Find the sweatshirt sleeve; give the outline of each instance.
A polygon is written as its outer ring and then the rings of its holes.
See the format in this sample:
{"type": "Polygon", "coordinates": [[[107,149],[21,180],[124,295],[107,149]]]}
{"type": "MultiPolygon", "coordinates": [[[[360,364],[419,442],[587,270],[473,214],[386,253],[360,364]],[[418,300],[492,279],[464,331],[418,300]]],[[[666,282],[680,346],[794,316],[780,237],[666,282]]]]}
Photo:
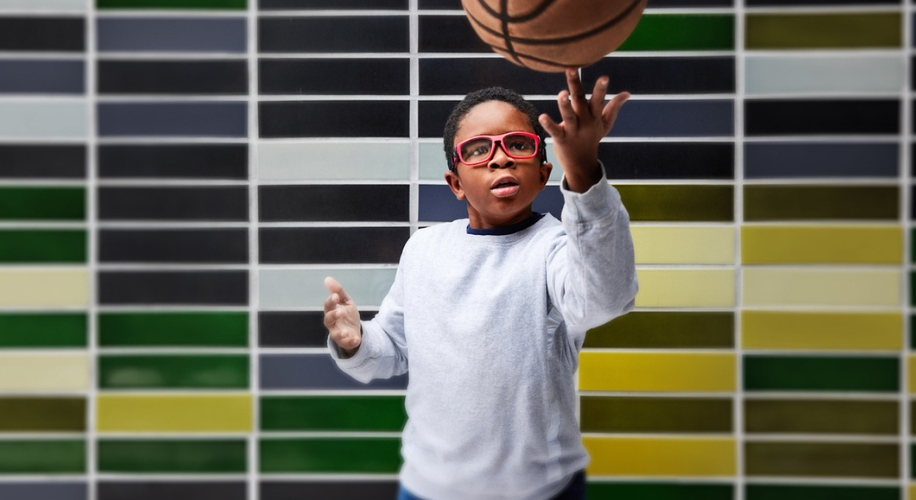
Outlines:
{"type": "MultiPolygon", "coordinates": [[[[638,286],[636,275],[633,245],[629,224],[629,216],[621,201],[618,191],[603,178],[583,194],[567,190],[565,178],[560,187],[565,202],[561,217],[565,235],[555,242],[548,257],[548,286],[552,302],[562,313],[571,334],[583,337],[586,330],[603,324],[633,308],[638,286]]],[[[578,346],[583,339],[575,339],[578,346]]]]}
{"type": "Polygon", "coordinates": [[[361,321],[362,339],[359,348],[352,357],[347,358],[329,336],[327,341],[331,356],[335,361],[338,367],[353,378],[363,383],[367,383],[374,379],[382,379],[406,373],[408,369],[406,340],[404,329],[402,301],[403,291],[403,276],[402,267],[400,264],[394,281],[377,314],[371,321],[361,321]]]}

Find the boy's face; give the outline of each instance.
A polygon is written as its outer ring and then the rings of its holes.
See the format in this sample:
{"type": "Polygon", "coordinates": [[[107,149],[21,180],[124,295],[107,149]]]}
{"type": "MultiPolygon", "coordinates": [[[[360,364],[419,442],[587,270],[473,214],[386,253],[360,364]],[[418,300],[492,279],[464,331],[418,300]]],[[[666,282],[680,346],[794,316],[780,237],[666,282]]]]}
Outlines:
{"type": "MultiPolygon", "coordinates": [[[[508,156],[501,144],[495,145],[492,158],[485,163],[471,166],[459,161],[456,165],[457,173],[447,172],[445,177],[451,189],[459,200],[467,200],[470,227],[474,229],[485,229],[508,226],[523,221],[532,214],[531,206],[538,193],[545,187],[552,168],[550,163],[541,164],[539,155],[529,159],[514,159],[508,156]]],[[[497,135],[515,131],[533,132],[526,115],[510,104],[500,101],[487,101],[476,106],[460,121],[454,141],[456,145],[469,138],[481,135],[497,135]]]]}

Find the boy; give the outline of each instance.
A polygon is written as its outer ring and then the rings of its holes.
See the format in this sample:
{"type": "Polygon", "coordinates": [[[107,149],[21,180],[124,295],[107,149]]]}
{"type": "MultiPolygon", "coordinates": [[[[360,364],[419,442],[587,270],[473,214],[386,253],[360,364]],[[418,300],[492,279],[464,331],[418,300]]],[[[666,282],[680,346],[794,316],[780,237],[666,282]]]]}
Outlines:
{"type": "Polygon", "coordinates": [[[628,93],[619,94],[604,105],[608,80],[601,76],[589,101],[575,69],[566,71],[568,89],[557,96],[562,121],[559,125],[512,91],[488,89],[469,94],[452,113],[446,125],[444,143],[450,170],[444,175],[455,196],[467,203],[468,219],[418,230],[405,245],[394,282],[375,319],[361,323],[353,301],[332,277],[324,282],[331,294],[324,306],[331,353],[340,368],[362,382],[410,372],[406,401],[408,420],[402,436],[403,466],[400,473],[401,499],[459,500],[583,498],[584,468],[588,460],[576,422],[575,370],[586,331],[632,309],[637,287],[628,216],[615,189],[608,184],[597,156],[599,140],[609,132],[628,93]],[[546,185],[552,167],[544,153],[545,128],[553,138],[556,156],[564,167],[562,224],[550,215],[532,214],[532,201],[546,185]]]}

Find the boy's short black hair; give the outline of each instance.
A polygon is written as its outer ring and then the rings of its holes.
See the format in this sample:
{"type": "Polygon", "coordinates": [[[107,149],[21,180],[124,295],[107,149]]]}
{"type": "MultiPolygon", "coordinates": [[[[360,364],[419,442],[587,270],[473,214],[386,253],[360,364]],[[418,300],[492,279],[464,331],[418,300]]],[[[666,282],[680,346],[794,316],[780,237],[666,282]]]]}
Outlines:
{"type": "Polygon", "coordinates": [[[489,101],[500,101],[508,103],[526,115],[533,130],[540,140],[540,157],[542,162],[547,162],[545,141],[547,136],[546,130],[541,126],[538,120],[539,113],[533,104],[514,91],[500,87],[489,87],[469,93],[465,98],[454,107],[446,122],[443,135],[444,149],[449,169],[456,172],[455,151],[454,141],[460,121],[477,105],[489,101]]]}

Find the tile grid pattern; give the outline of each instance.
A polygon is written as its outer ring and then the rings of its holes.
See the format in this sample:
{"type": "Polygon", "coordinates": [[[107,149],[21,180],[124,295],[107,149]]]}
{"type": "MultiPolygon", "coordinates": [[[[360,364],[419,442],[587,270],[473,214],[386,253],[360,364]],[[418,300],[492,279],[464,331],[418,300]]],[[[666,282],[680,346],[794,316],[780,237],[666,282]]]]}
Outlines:
{"type": "MultiPolygon", "coordinates": [[[[424,217],[430,205],[429,196],[439,196],[441,192],[427,189],[441,187],[441,183],[432,180],[438,175],[424,175],[424,146],[431,150],[439,149],[435,134],[424,132],[424,124],[430,121],[429,106],[448,99],[448,102],[460,98],[461,91],[428,88],[425,94],[421,75],[434,76],[422,69],[453,57],[457,61],[467,59],[463,50],[446,51],[445,55],[424,53],[418,35],[427,12],[417,6],[417,0],[410,1],[407,15],[409,31],[409,98],[405,101],[402,96],[349,94],[344,89],[341,94],[323,95],[318,90],[312,96],[292,95],[291,90],[278,97],[262,95],[260,62],[285,58],[269,54],[260,58],[256,48],[259,38],[258,25],[261,19],[287,16],[265,13],[255,2],[249,2],[244,13],[214,14],[207,11],[180,15],[200,19],[246,19],[248,35],[245,63],[248,69],[246,136],[212,141],[205,139],[170,138],[164,142],[190,144],[217,143],[247,145],[248,170],[247,180],[213,181],[178,180],[180,181],[103,179],[101,158],[104,152],[95,146],[136,144],[145,141],[93,133],[97,123],[100,131],[116,129],[102,127],[103,113],[140,102],[231,103],[241,101],[240,95],[231,94],[229,97],[186,96],[170,97],[167,90],[159,96],[140,93],[138,96],[96,95],[96,72],[100,75],[99,88],[105,87],[101,75],[104,61],[158,60],[226,60],[239,58],[226,55],[186,56],[167,51],[140,57],[130,54],[99,55],[96,53],[96,19],[151,18],[160,14],[129,11],[122,14],[89,6],[83,12],[89,21],[86,26],[86,48],[81,56],[85,66],[85,91],[79,98],[86,102],[86,122],[89,124],[84,139],[67,139],[67,141],[86,145],[89,169],[83,181],[62,180],[4,181],[4,186],[61,185],[86,186],[87,212],[83,223],[8,222],[2,228],[27,227],[81,227],[87,229],[89,252],[82,268],[87,264],[90,272],[88,277],[89,300],[85,308],[79,308],[88,312],[88,341],[85,343],[85,352],[94,368],[89,386],[78,393],[87,397],[87,422],[83,436],[85,437],[85,474],[60,476],[61,482],[85,477],[89,482],[89,497],[117,498],[110,488],[104,493],[99,480],[104,483],[109,479],[126,479],[128,486],[144,478],[157,478],[169,482],[182,472],[184,479],[212,480],[222,478],[227,483],[246,477],[248,497],[280,498],[282,488],[271,490],[276,484],[262,487],[257,480],[269,483],[274,479],[296,481],[309,477],[323,483],[334,478],[370,480],[393,478],[389,463],[363,464],[367,468],[358,470],[334,465],[332,457],[327,462],[304,464],[301,461],[303,454],[333,451],[320,447],[324,438],[347,438],[334,443],[339,448],[351,445],[380,450],[389,445],[379,442],[355,441],[362,438],[397,437],[397,431],[363,424],[326,430],[314,422],[303,427],[288,425],[278,432],[264,416],[275,403],[271,398],[282,396],[402,395],[399,384],[369,390],[355,390],[327,378],[314,386],[302,380],[284,381],[285,375],[269,372],[279,367],[278,361],[293,361],[291,365],[309,372],[311,376],[327,377],[327,365],[320,365],[321,349],[317,347],[298,347],[298,348],[265,347],[258,339],[267,332],[258,321],[259,312],[315,312],[318,308],[306,304],[320,303],[313,299],[322,293],[319,291],[288,288],[296,295],[294,302],[279,300],[276,292],[290,286],[293,280],[320,283],[320,276],[330,269],[349,274],[353,281],[379,279],[383,282],[390,279],[391,260],[374,261],[371,255],[366,256],[366,263],[322,261],[322,257],[270,260],[267,254],[275,249],[267,247],[260,248],[262,237],[279,228],[312,229],[322,228],[358,229],[348,234],[355,237],[357,233],[368,234],[371,227],[381,229],[404,227],[406,224],[412,230],[439,217],[424,217]],[[316,150],[323,141],[314,131],[303,134],[313,136],[302,139],[265,135],[259,126],[267,122],[262,112],[264,103],[319,103],[323,101],[347,101],[362,104],[389,104],[388,109],[404,109],[399,103],[407,103],[408,133],[392,141],[381,141],[383,144],[409,145],[408,153],[410,167],[407,185],[402,178],[376,181],[376,186],[408,187],[407,217],[397,217],[376,222],[365,215],[339,223],[335,218],[311,220],[306,218],[283,219],[281,217],[268,215],[268,211],[260,208],[270,201],[263,188],[304,186],[323,187],[335,182],[348,186],[365,185],[359,174],[352,174],[344,180],[318,177],[315,179],[289,178],[283,182],[261,176],[260,164],[270,148],[283,144],[305,144],[316,150]],[[142,359],[130,359],[127,355],[145,353],[159,356],[161,362],[171,354],[190,354],[185,347],[149,347],[137,351],[136,348],[112,347],[104,342],[105,327],[101,325],[106,319],[105,314],[128,310],[187,311],[187,310],[237,311],[247,312],[248,339],[245,349],[235,345],[221,344],[221,347],[193,348],[194,354],[222,355],[245,353],[248,373],[244,383],[248,411],[252,422],[213,427],[211,430],[190,430],[194,425],[185,423],[187,428],[152,428],[132,427],[129,419],[118,422],[115,426],[100,417],[102,404],[116,403],[111,397],[132,398],[135,403],[143,397],[137,391],[151,390],[161,394],[181,394],[189,388],[214,393],[228,390],[227,394],[238,394],[240,386],[228,375],[228,380],[216,384],[199,380],[187,386],[187,382],[144,382],[136,379],[121,386],[112,381],[112,374],[129,374],[130,370],[145,370],[142,359]],[[244,187],[248,191],[247,221],[187,222],[182,220],[163,223],[139,222],[113,222],[102,213],[100,202],[107,195],[103,188],[125,188],[130,186],[244,187]],[[186,229],[243,228],[247,231],[248,250],[244,261],[232,260],[214,264],[212,261],[187,265],[183,263],[125,261],[104,258],[106,231],[117,229],[146,228],[186,228],[186,229]],[[116,300],[99,300],[96,297],[103,297],[105,274],[112,276],[133,271],[245,271],[248,279],[244,304],[210,306],[172,305],[161,298],[150,299],[152,307],[146,307],[136,300],[120,304],[116,300]],[[156,441],[174,437],[201,438],[211,443],[212,451],[222,438],[244,438],[246,444],[244,467],[241,470],[234,465],[220,466],[215,456],[206,464],[191,465],[187,471],[181,468],[187,466],[174,463],[167,470],[154,475],[139,475],[129,469],[111,469],[111,454],[107,460],[101,447],[112,453],[117,448],[112,442],[116,438],[142,437],[152,447],[156,441]],[[276,451],[287,454],[290,462],[279,464],[276,451]],[[296,359],[288,358],[285,353],[299,355],[296,359]],[[303,366],[303,362],[313,363],[313,367],[303,366]],[[336,476],[345,470],[345,476],[336,476]]],[[[704,498],[700,493],[705,484],[729,486],[729,496],[751,499],[766,498],[766,493],[752,494],[752,486],[764,483],[793,484],[791,474],[775,474],[776,479],[768,479],[772,474],[746,471],[753,451],[751,447],[772,442],[783,447],[774,451],[785,454],[789,444],[824,443],[893,444],[900,447],[899,472],[894,479],[861,479],[848,484],[880,486],[897,483],[906,490],[909,474],[909,401],[907,385],[907,355],[912,351],[903,347],[894,351],[898,367],[896,389],[884,395],[872,386],[852,393],[850,402],[896,401],[902,418],[896,429],[900,439],[872,435],[859,430],[847,438],[841,432],[810,431],[796,436],[789,436],[793,431],[784,431],[772,437],[750,431],[751,438],[746,437],[750,414],[745,405],[766,396],[770,399],[792,394],[792,389],[764,379],[760,388],[752,384],[746,376],[759,360],[774,362],[780,355],[793,353],[793,348],[749,346],[753,335],[746,335],[745,312],[791,310],[828,312],[837,310],[837,305],[809,304],[803,306],[787,305],[768,296],[756,303],[747,291],[760,292],[753,288],[756,283],[759,289],[759,279],[772,277],[766,273],[774,269],[806,274],[805,277],[815,277],[810,271],[817,271],[820,266],[837,274],[847,271],[873,271],[900,267],[866,259],[851,262],[791,262],[785,260],[773,262],[755,261],[748,263],[741,257],[755,245],[745,245],[744,237],[751,234],[751,229],[779,228],[782,224],[792,224],[795,219],[770,215],[769,221],[751,217],[748,221],[746,214],[754,206],[745,196],[748,186],[782,185],[783,179],[745,179],[745,168],[748,167],[751,155],[745,155],[747,146],[771,144],[788,137],[794,139],[793,132],[772,132],[748,134],[744,125],[756,111],[752,105],[766,98],[765,104],[772,105],[781,99],[799,100],[809,97],[805,92],[771,91],[769,94],[746,97],[745,86],[747,65],[750,59],[742,44],[751,37],[745,33],[746,22],[753,14],[794,12],[791,8],[746,8],[743,4],[719,8],[686,8],[668,11],[688,14],[734,13],[736,46],[730,50],[720,49],[712,55],[732,57],[734,61],[736,81],[734,90],[695,95],[680,94],[677,91],[644,92],[650,95],[638,95],[628,106],[645,112],[641,116],[649,116],[655,103],[697,102],[704,104],[707,97],[734,100],[730,112],[733,115],[733,133],[708,132],[707,135],[700,133],[697,142],[706,143],[708,136],[712,141],[725,140],[734,145],[734,162],[738,166],[731,177],[700,176],[698,179],[679,179],[678,177],[644,178],[638,175],[615,183],[625,188],[697,186],[725,186],[733,190],[729,200],[733,212],[728,218],[690,218],[684,226],[696,229],[730,229],[735,253],[727,261],[706,262],[650,259],[640,262],[641,271],[645,272],[646,303],[640,306],[640,312],[662,311],[668,313],[689,312],[732,313],[734,345],[727,347],[720,343],[700,347],[696,345],[686,345],[688,350],[670,346],[653,347],[650,343],[628,346],[619,344],[592,345],[585,353],[583,369],[597,369],[598,377],[583,375],[583,398],[594,396],[599,399],[620,395],[626,404],[656,398],[668,403],[680,399],[705,404],[702,400],[725,396],[731,402],[731,420],[729,432],[724,432],[722,427],[707,431],[685,430],[686,415],[680,424],[640,431],[627,430],[626,425],[620,426],[612,415],[597,430],[592,430],[596,472],[592,474],[595,491],[601,492],[600,486],[627,487],[627,479],[650,483],[640,486],[644,492],[666,485],[666,479],[691,479],[682,487],[683,494],[695,495],[696,498],[704,498]],[[708,469],[691,468],[687,463],[659,466],[655,469],[629,470],[616,464],[612,456],[602,453],[606,438],[617,450],[657,450],[661,455],[696,452],[695,443],[706,443],[711,450],[733,448],[734,469],[747,474],[723,474],[721,466],[714,464],[708,469]],[[734,387],[717,387],[699,379],[672,388],[669,381],[631,382],[629,386],[601,376],[603,370],[628,363],[637,370],[648,366],[646,363],[666,359],[670,366],[696,367],[685,375],[704,376],[703,364],[721,366],[721,372],[733,380],[734,387]],[[696,302],[697,297],[686,297],[685,293],[703,291],[703,289],[686,287],[687,280],[679,286],[681,296],[653,296],[652,276],[660,276],[660,283],[676,282],[676,271],[690,279],[701,277],[708,284],[734,283],[730,296],[731,306],[723,302],[696,302]],[[748,392],[763,390],[747,399],[748,392]],[[731,360],[731,366],[719,362],[731,360]],[[708,483],[692,483],[708,479],[708,483]],[[603,348],[612,347],[613,351],[605,351],[603,348]],[[608,353],[606,360],[598,359],[608,353]],[[718,280],[720,274],[726,279],[718,280]]],[[[898,211],[909,207],[909,113],[912,93],[909,85],[903,95],[902,121],[893,140],[903,144],[897,177],[905,188],[895,208],[898,211]]],[[[904,7],[854,7],[849,9],[836,9],[832,7],[811,8],[802,11],[820,12],[848,11],[864,15],[879,12],[902,12],[906,47],[910,47],[912,7],[909,3],[904,7]]],[[[624,146],[648,134],[653,144],[675,144],[682,139],[677,133],[658,131],[658,141],[646,129],[610,138],[604,146],[624,146]]],[[[320,54],[315,59],[363,59],[366,64],[375,59],[385,59],[388,54],[349,52],[320,54]]],[[[861,96],[869,103],[901,94],[888,91],[873,91],[840,90],[843,100],[861,96]]],[[[653,218],[651,216],[636,219],[635,230],[667,229],[678,218],[653,218]]],[[[835,394],[809,386],[791,400],[804,401],[836,400],[835,394]]],[[[910,344],[905,332],[909,331],[909,313],[911,312],[908,287],[905,286],[894,304],[902,304],[904,333],[902,347],[910,344]]],[[[804,484],[847,484],[811,468],[802,474],[804,484]]],[[[859,186],[850,180],[815,177],[798,183],[826,187],[859,186]]],[[[816,139],[824,139],[834,146],[848,136],[854,144],[872,132],[866,128],[847,133],[849,136],[827,134],[816,139]]],[[[16,95],[4,99],[6,103],[29,102],[31,99],[38,102],[74,101],[73,97],[21,97],[16,95]]],[[[882,361],[888,357],[886,345],[874,353],[855,353],[853,361],[882,361]]],[[[892,310],[896,305],[849,304],[852,311],[892,310]]],[[[794,348],[803,356],[830,352],[830,346],[794,348]]],[[[553,97],[536,85],[534,91],[525,91],[548,105],[553,97]]],[[[375,304],[384,290],[358,290],[366,296],[366,303],[375,304]]],[[[183,368],[174,364],[172,368],[157,367],[165,378],[176,376],[183,368]]],[[[864,185],[884,185],[896,188],[888,181],[870,176],[860,183],[864,185]]],[[[910,228],[903,232],[901,244],[905,255],[910,256],[910,228]]],[[[349,402],[344,411],[336,416],[348,418],[356,413],[357,402],[349,402]]],[[[7,139],[12,145],[35,140],[37,142],[49,142],[34,136],[7,139]]],[[[335,142],[361,145],[374,143],[372,138],[357,138],[335,142]]],[[[850,220],[847,217],[815,216],[813,220],[837,220],[842,227],[850,220]]],[[[329,17],[357,17],[359,12],[328,11],[329,17]]],[[[35,436],[28,434],[4,434],[4,440],[30,439],[35,436]]],[[[677,55],[685,59],[702,56],[710,52],[688,51],[677,55]]],[[[292,12],[289,17],[321,17],[324,13],[292,12]]],[[[911,48],[903,52],[907,77],[912,55],[911,48]]],[[[645,53],[620,53],[617,59],[637,59],[645,53]]],[[[443,8],[444,17],[460,18],[460,12],[443,8]]],[[[100,0],[99,6],[118,5],[120,0],[100,0]]],[[[708,404],[700,413],[708,419],[713,414],[708,404]]],[[[638,199],[631,206],[634,213],[644,209],[638,199]]],[[[621,130],[634,126],[632,121],[621,120],[621,130]]],[[[670,53],[663,49],[649,58],[670,56],[670,53]]],[[[140,134],[154,140],[160,134],[148,131],[140,134]]],[[[701,455],[716,459],[716,451],[704,451],[701,455]]],[[[54,5],[59,9],[65,2],[46,1],[44,5],[54,5]]],[[[687,134],[687,141],[693,141],[698,128],[687,134]]],[[[214,360],[200,358],[200,368],[214,360]]],[[[49,434],[49,441],[69,435],[49,434]]],[[[0,490],[10,485],[0,476],[0,490]]],[[[5,298],[4,307],[17,312],[17,306],[9,306],[5,298]]],[[[61,394],[75,394],[68,389],[57,389],[61,394]]],[[[878,137],[888,139],[890,132],[880,132],[878,137]]],[[[387,491],[390,486],[377,487],[376,492],[387,491]]],[[[42,269],[58,269],[60,266],[44,265],[42,269]]],[[[800,59],[811,52],[803,51],[796,55],[800,59]]],[[[150,112],[134,106],[132,112],[150,112]]],[[[61,309],[59,306],[45,306],[51,310],[61,309]]],[[[21,476],[24,479],[35,477],[27,473],[21,476]]],[[[76,58],[65,52],[63,58],[76,58]]],[[[884,477],[877,473],[866,477],[884,477]]],[[[376,17],[390,17],[386,12],[376,17]]],[[[876,51],[879,58],[886,51],[876,51]]],[[[318,190],[308,191],[318,197],[318,190]]],[[[807,222],[800,222],[800,227],[807,227],[807,222]]],[[[902,266],[907,271],[911,270],[911,265],[902,266]]],[[[797,372],[797,382],[804,376],[797,372]]],[[[380,456],[391,457],[379,450],[380,456]]],[[[895,220],[900,216],[896,213],[891,217],[895,220]]],[[[305,54],[305,60],[315,54],[305,54]]],[[[7,269],[19,269],[14,264],[7,269]]],[[[718,384],[722,378],[712,378],[718,384]]],[[[516,82],[528,86],[530,82],[516,82]]],[[[799,451],[797,456],[803,456],[804,451],[799,451]]],[[[802,102],[793,105],[802,108],[802,102]]],[[[24,52],[23,60],[30,56],[24,52]]],[[[789,277],[781,274],[777,279],[789,277]]],[[[652,11],[651,14],[660,14],[660,11],[652,11]]],[[[53,53],[42,57],[52,58],[53,53]]],[[[300,414],[293,412],[292,419],[300,414]]],[[[20,478],[20,476],[9,476],[11,479],[20,478]]],[[[700,127],[696,121],[691,126],[700,127]]],[[[18,307],[24,312],[28,307],[18,307]]],[[[332,400],[324,403],[330,407],[332,400]]],[[[26,394],[36,393],[27,389],[26,394]]],[[[316,488],[315,483],[306,487],[316,488]]],[[[825,94],[832,99],[834,94],[825,94]]],[[[281,194],[279,190],[269,192],[281,194]]]]}

